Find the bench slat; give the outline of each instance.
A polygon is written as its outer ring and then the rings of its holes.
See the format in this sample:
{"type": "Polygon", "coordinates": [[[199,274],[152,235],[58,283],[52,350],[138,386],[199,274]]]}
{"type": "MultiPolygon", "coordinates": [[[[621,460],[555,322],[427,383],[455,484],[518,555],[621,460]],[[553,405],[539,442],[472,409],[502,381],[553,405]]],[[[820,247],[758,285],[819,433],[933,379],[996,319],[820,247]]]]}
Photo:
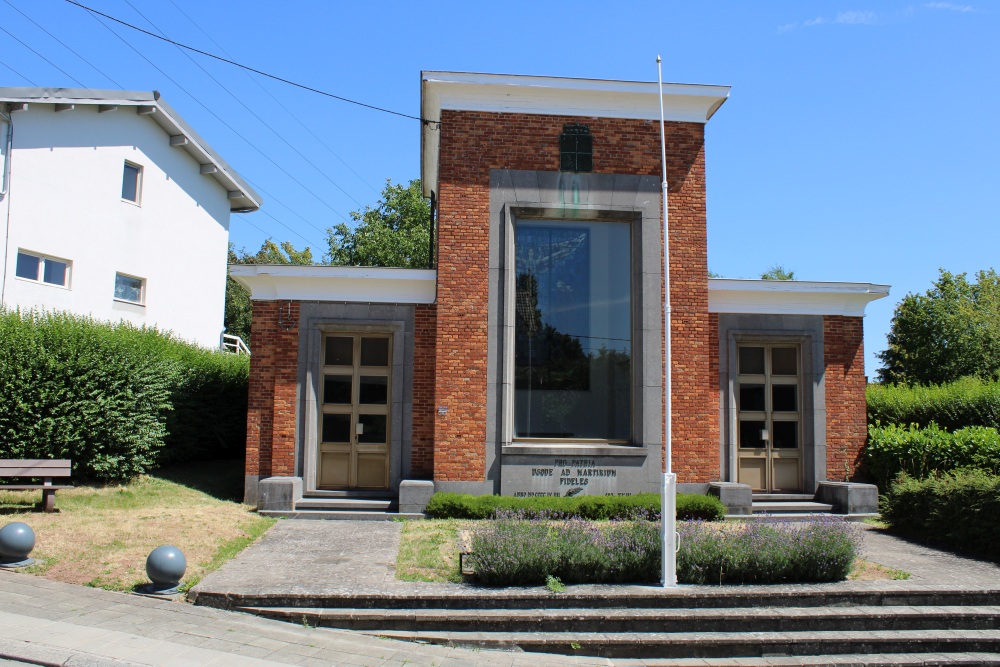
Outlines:
{"type": "Polygon", "coordinates": [[[71,465],[71,460],[65,459],[0,459],[0,467],[8,466],[21,465],[44,467],[67,467],[71,465]]]}
{"type": "Polygon", "coordinates": [[[76,487],[69,485],[54,485],[50,486],[36,485],[8,485],[0,484],[0,491],[15,490],[44,490],[49,489],[53,490],[64,489],[71,489],[76,487]]]}
{"type": "Polygon", "coordinates": [[[71,477],[71,460],[51,460],[47,459],[37,460],[20,460],[0,459],[0,477],[71,477]]]}

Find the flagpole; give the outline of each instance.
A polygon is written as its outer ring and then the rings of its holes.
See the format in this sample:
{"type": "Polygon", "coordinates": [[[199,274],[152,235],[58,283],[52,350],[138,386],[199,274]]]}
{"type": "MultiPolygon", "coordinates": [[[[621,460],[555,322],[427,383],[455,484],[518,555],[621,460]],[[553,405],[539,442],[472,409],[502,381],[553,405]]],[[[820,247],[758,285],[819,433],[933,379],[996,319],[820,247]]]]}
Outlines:
{"type": "Polygon", "coordinates": [[[668,187],[665,142],[665,121],[663,99],[662,66],[661,56],[656,57],[658,72],[658,85],[660,108],[661,157],[662,167],[663,257],[664,309],[664,338],[663,357],[664,379],[664,405],[665,443],[664,450],[665,466],[662,481],[661,495],[662,559],[661,583],[663,587],[677,587],[676,564],[676,555],[678,536],[676,529],[676,477],[672,472],[672,412],[671,321],[670,276],[668,222],[668,187]]]}

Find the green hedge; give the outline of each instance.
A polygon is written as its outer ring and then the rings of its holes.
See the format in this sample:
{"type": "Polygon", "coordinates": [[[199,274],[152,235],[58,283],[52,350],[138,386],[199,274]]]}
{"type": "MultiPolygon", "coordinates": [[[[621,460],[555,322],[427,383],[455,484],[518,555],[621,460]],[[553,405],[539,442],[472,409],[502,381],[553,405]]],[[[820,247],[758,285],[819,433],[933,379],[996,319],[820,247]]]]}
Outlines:
{"type": "Polygon", "coordinates": [[[164,462],[225,457],[240,453],[244,448],[248,359],[204,350],[152,329],[122,324],[113,325],[63,313],[0,311],[0,458],[71,458],[76,480],[121,481],[142,474],[164,462]]]}
{"type": "Polygon", "coordinates": [[[873,424],[869,426],[869,439],[865,454],[865,461],[868,473],[881,488],[886,488],[901,472],[916,478],[924,478],[935,472],[943,472],[961,468],[974,468],[1000,474],[1000,434],[996,429],[976,426],[963,428],[951,433],[931,423],[927,428],[920,428],[914,424],[907,426],[873,424]]]}
{"type": "MultiPolygon", "coordinates": [[[[521,511],[529,518],[543,516],[550,518],[566,518],[575,517],[591,520],[628,519],[637,518],[658,519],[660,514],[660,496],[651,492],[629,496],[593,496],[516,498],[507,496],[486,495],[480,496],[440,492],[433,495],[426,509],[426,515],[435,518],[485,519],[493,518],[501,511],[521,511]]],[[[721,520],[725,515],[725,507],[717,498],[698,494],[677,494],[677,519],[721,520]]]]}
{"type": "Polygon", "coordinates": [[[935,475],[921,481],[904,475],[890,487],[890,491],[881,498],[881,515],[893,531],[930,543],[975,553],[1000,561],[1000,499],[1000,476],[974,470],[962,470],[935,475]]]}
{"type": "Polygon", "coordinates": [[[874,384],[868,386],[866,393],[869,423],[929,426],[933,422],[946,430],[951,431],[970,426],[986,426],[1000,429],[1000,381],[985,381],[975,378],[966,378],[949,384],[928,386],[883,385],[874,384]]]}

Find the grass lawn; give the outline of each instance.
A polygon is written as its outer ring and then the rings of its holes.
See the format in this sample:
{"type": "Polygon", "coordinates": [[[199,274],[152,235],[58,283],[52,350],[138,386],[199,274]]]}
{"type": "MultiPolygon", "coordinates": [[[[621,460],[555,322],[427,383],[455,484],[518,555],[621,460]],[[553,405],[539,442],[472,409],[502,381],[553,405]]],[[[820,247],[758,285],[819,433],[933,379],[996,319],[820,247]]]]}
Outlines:
{"type": "MultiPolygon", "coordinates": [[[[449,519],[445,520],[406,521],[403,527],[396,569],[398,579],[406,581],[431,582],[461,582],[462,578],[459,569],[460,536],[473,530],[478,521],[449,519]]],[[[861,581],[907,579],[911,576],[907,572],[888,568],[873,562],[857,558],[848,579],[861,581]]],[[[727,524],[721,523],[720,529],[727,524]]]]}
{"type": "Polygon", "coordinates": [[[188,564],[184,582],[189,587],[238,553],[264,533],[275,520],[258,516],[237,500],[242,494],[243,473],[241,461],[196,463],[160,471],[120,486],[81,486],[56,493],[57,513],[45,514],[37,506],[41,498],[41,491],[0,491],[0,525],[20,520],[32,527],[36,535],[36,546],[31,556],[39,562],[23,570],[55,580],[113,590],[126,591],[148,582],[145,573],[145,560],[151,550],[163,544],[170,544],[182,549],[188,564]]]}

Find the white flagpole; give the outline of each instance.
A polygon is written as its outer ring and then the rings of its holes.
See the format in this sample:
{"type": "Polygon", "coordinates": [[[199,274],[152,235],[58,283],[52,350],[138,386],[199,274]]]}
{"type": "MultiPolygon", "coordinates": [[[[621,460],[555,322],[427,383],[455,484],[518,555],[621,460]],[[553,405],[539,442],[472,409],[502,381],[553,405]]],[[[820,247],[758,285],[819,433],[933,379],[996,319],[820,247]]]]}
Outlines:
{"type": "Polygon", "coordinates": [[[664,311],[664,345],[663,362],[664,374],[665,470],[662,481],[661,499],[662,547],[662,563],[661,582],[664,587],[677,587],[676,562],[676,555],[678,536],[676,529],[676,477],[672,472],[672,417],[671,318],[669,244],[668,229],[668,188],[665,143],[665,122],[663,100],[662,67],[661,58],[658,54],[656,59],[658,70],[658,86],[660,106],[661,134],[663,236],[663,277],[665,290],[664,311]]]}

